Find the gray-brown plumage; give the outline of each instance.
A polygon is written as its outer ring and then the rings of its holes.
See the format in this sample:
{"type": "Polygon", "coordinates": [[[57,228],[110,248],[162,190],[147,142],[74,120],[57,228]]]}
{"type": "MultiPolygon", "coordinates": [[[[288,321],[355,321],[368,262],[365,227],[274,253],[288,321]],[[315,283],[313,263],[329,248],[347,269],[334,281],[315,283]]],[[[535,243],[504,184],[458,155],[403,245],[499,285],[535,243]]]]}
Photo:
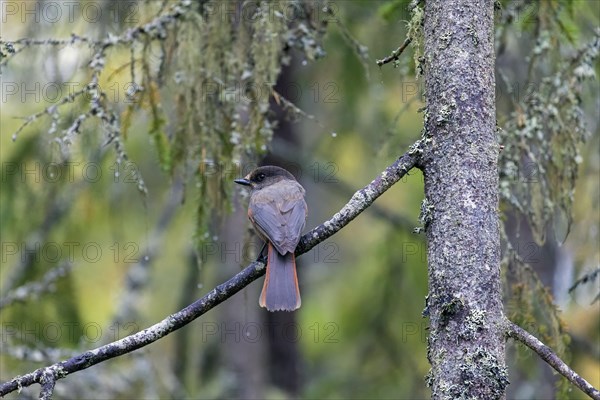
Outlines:
{"type": "Polygon", "coordinates": [[[307,206],[304,198],[305,190],[286,169],[274,166],[263,166],[254,170],[243,179],[234,180],[237,183],[251,187],[251,195],[248,210],[248,216],[257,232],[268,244],[267,271],[259,304],[271,311],[283,310],[292,311],[300,307],[301,302],[296,271],[296,266],[294,252],[300,239],[307,215],[307,206]]]}

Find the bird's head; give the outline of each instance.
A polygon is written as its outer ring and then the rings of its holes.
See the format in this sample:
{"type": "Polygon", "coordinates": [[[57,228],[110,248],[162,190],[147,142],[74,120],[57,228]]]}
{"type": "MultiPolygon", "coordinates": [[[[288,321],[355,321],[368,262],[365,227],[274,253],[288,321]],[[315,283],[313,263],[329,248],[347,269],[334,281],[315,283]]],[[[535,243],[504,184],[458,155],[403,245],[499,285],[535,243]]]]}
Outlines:
{"type": "Polygon", "coordinates": [[[254,170],[242,179],[236,179],[234,182],[244,186],[248,186],[253,190],[259,190],[285,179],[295,181],[295,177],[291,173],[284,169],[276,166],[262,166],[254,170]]]}

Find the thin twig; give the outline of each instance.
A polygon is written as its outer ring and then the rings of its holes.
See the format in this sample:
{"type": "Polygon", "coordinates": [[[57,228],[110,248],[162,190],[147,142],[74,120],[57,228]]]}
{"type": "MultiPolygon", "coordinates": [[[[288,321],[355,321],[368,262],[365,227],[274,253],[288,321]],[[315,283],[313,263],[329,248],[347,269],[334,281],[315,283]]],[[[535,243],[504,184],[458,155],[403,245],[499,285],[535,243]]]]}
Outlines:
{"type": "MultiPolygon", "coordinates": [[[[238,292],[265,273],[265,265],[261,262],[255,261],[224,283],[216,287],[203,297],[185,308],[169,316],[152,326],[134,334],[63,361],[14,378],[0,385],[0,397],[33,384],[47,382],[49,373],[56,380],[61,379],[72,373],[88,368],[99,363],[131,352],[152,343],[191,322],[238,292]]],[[[356,192],[345,206],[330,219],[303,236],[295,252],[296,256],[305,253],[340,230],[367,208],[382,194],[402,178],[409,170],[418,165],[422,148],[418,141],[412,148],[387,168],[369,184],[356,192]]]]}
{"type": "Polygon", "coordinates": [[[593,281],[600,276],[600,267],[599,267],[594,270],[588,273],[584,274],[581,278],[577,279],[574,283],[568,290],[569,293],[573,292],[579,285],[588,283],[593,281]]]}
{"type": "Polygon", "coordinates": [[[368,61],[369,58],[368,53],[368,47],[360,44],[358,40],[354,38],[348,29],[340,20],[337,16],[334,11],[330,6],[326,8],[328,14],[331,16],[336,23],[341,33],[343,38],[349,43],[358,57],[365,71],[367,81],[369,80],[369,76],[368,61]]]}
{"type": "MultiPolygon", "coordinates": [[[[36,113],[24,118],[24,122],[11,137],[15,142],[18,136],[24,129],[44,115],[52,115],[58,112],[60,107],[68,103],[73,103],[75,99],[87,93],[93,95],[92,90],[100,91],[92,100],[92,109],[86,113],[81,114],[80,118],[69,129],[69,134],[74,129],[78,130],[81,123],[89,117],[89,112],[93,115],[99,115],[110,131],[112,124],[108,119],[112,113],[108,107],[100,104],[100,99],[105,93],[99,89],[99,75],[103,72],[106,63],[105,54],[109,48],[121,45],[133,46],[142,36],[151,40],[162,38],[165,34],[167,27],[185,15],[193,3],[189,0],[181,0],[171,6],[168,13],[159,16],[149,22],[130,29],[118,36],[108,33],[104,39],[93,40],[87,37],[71,34],[70,39],[34,39],[24,38],[13,41],[0,40],[0,46],[9,47],[11,50],[3,61],[0,57],[0,67],[7,65],[8,61],[29,46],[42,46],[47,45],[64,46],[84,43],[94,49],[94,54],[90,57],[89,66],[93,71],[91,81],[81,89],[64,97],[58,102],[36,113]],[[14,44],[24,46],[15,49],[14,44]]],[[[112,134],[109,130],[109,141],[113,141],[112,134]]]]}
{"type": "Polygon", "coordinates": [[[293,102],[278,92],[274,89],[272,89],[272,94],[277,104],[282,106],[285,111],[290,111],[305,118],[314,122],[322,129],[327,130],[327,127],[317,119],[317,117],[304,111],[293,102]]]}
{"type": "Polygon", "coordinates": [[[381,67],[382,66],[390,62],[398,60],[400,56],[408,46],[411,42],[411,39],[407,37],[402,45],[391,53],[390,55],[380,60],[376,61],[377,65],[381,67]]]}
{"type": "Polygon", "coordinates": [[[13,289],[0,299],[0,310],[17,302],[24,302],[31,298],[38,297],[44,294],[44,293],[53,291],[55,282],[69,273],[72,268],[71,264],[67,262],[51,269],[46,272],[40,281],[31,282],[17,288],[13,289]]]}
{"type": "Polygon", "coordinates": [[[537,338],[517,325],[509,321],[507,328],[507,332],[508,336],[523,343],[537,354],[553,368],[590,397],[595,400],[600,400],[600,391],[593,386],[574,371],[563,361],[559,357],[552,349],[545,345],[537,338]]]}

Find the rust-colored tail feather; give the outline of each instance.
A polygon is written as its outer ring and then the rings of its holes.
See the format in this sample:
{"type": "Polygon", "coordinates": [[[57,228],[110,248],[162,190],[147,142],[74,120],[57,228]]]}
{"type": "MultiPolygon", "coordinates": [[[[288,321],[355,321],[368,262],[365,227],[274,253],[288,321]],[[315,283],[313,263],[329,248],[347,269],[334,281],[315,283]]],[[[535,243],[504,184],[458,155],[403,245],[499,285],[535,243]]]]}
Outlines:
{"type": "Polygon", "coordinates": [[[292,311],[297,309],[301,306],[301,301],[296,271],[295,255],[292,253],[288,253],[283,257],[269,242],[268,247],[268,258],[266,274],[262,291],[259,302],[260,306],[266,308],[270,311],[292,311]]]}

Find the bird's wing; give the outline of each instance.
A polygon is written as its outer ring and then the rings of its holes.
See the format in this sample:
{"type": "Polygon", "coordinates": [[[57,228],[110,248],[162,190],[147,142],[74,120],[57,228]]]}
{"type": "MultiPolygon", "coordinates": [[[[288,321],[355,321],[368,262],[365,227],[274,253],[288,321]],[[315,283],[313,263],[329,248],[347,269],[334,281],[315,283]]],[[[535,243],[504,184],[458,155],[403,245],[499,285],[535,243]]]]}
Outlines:
{"type": "Polygon", "coordinates": [[[299,241],[302,229],[304,228],[307,210],[306,202],[304,200],[304,192],[300,185],[294,182],[296,185],[289,185],[283,193],[279,192],[275,193],[271,190],[261,190],[253,195],[254,199],[250,203],[248,213],[249,217],[261,235],[267,238],[274,246],[280,254],[284,255],[288,252],[294,252],[299,241]]]}

